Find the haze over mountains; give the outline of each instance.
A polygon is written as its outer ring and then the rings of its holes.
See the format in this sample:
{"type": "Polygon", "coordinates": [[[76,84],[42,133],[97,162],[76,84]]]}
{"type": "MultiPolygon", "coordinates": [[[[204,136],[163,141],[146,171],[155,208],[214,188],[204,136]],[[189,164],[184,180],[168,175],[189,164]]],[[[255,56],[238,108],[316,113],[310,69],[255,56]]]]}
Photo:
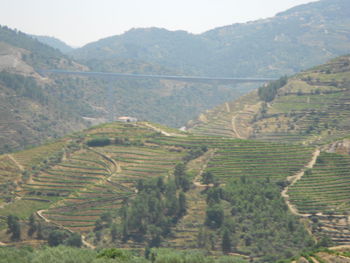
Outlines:
{"type": "Polygon", "coordinates": [[[324,0],[290,9],[272,18],[217,28],[199,35],[156,28],[130,30],[123,35],[106,38],[74,50],[55,38],[31,36],[4,26],[0,29],[0,261],[37,263],[58,262],[94,263],[98,262],[139,263],[350,263],[350,257],[350,36],[350,4],[343,0],[324,0]],[[229,84],[186,82],[164,79],[110,79],[71,75],[40,74],[42,68],[75,71],[102,71],[123,73],[239,77],[274,77],[279,79],[259,86],[252,84],[229,84]],[[111,122],[122,115],[136,117],[125,121],[111,122]],[[179,127],[186,124],[188,131],[179,131],[179,127]],[[58,245],[83,247],[87,249],[70,248],[58,245]]]}
{"type": "Polygon", "coordinates": [[[274,17],[242,24],[235,24],[214,29],[199,35],[190,34],[184,31],[177,31],[173,32],[163,29],[156,28],[140,29],[133,29],[122,35],[109,37],[87,45],[72,52],[73,57],[87,63],[92,60],[105,61],[116,61],[122,59],[133,59],[155,63],[189,73],[201,75],[220,76],[254,77],[255,76],[278,77],[285,74],[292,74],[309,67],[323,62],[332,57],[350,52],[348,42],[349,42],[350,14],[348,0],[324,0],[300,6],[281,13],[274,17]]]}
{"type": "MultiPolygon", "coordinates": [[[[64,134],[75,126],[80,127],[89,125],[86,120],[96,123],[106,121],[108,116],[128,115],[161,123],[175,127],[181,127],[204,111],[224,102],[233,100],[243,93],[248,92],[258,85],[215,85],[169,81],[141,80],[123,80],[111,82],[83,77],[59,76],[50,75],[43,79],[35,72],[39,69],[48,69],[52,68],[93,71],[103,71],[129,73],[239,77],[277,77],[287,74],[293,74],[307,68],[324,62],[333,57],[350,53],[350,12],[347,0],[323,0],[318,2],[302,5],[281,13],[272,18],[241,24],[235,24],[211,30],[200,35],[193,35],[181,30],[174,32],[159,28],[133,29],[121,35],[106,38],[77,49],[72,50],[56,39],[45,37],[34,37],[47,44],[44,45],[29,36],[5,28],[1,29],[2,54],[1,69],[27,77],[34,77],[39,88],[46,96],[60,105],[54,112],[51,103],[45,121],[40,118],[33,123],[23,114],[15,114],[10,108],[22,108],[32,116],[38,115],[37,108],[21,102],[23,98],[13,87],[11,92],[16,92],[16,100],[9,106],[3,108],[3,115],[17,120],[16,125],[5,120],[4,124],[7,130],[6,140],[10,139],[7,148],[20,147],[64,134]],[[57,132],[45,132],[45,135],[36,132],[44,122],[61,125],[57,132]],[[112,86],[112,92],[107,92],[107,86],[112,86]],[[71,119],[68,123],[61,118],[71,119]],[[70,114],[62,114],[62,109],[70,114]],[[23,129],[22,135],[17,134],[23,129]],[[67,52],[63,54],[58,49],[67,52]],[[50,48],[47,43],[56,49],[50,48]],[[110,101],[116,102],[111,105],[110,101]]],[[[2,87],[7,90],[9,85],[3,82],[2,87]]],[[[31,103],[37,105],[41,104],[31,98],[31,103]]]]}
{"type": "MultiPolygon", "coordinates": [[[[56,246],[60,244],[103,250],[96,257],[101,257],[107,247],[123,248],[110,256],[114,258],[130,250],[135,251],[132,259],[123,259],[123,263],[137,263],[148,249],[154,252],[158,263],[167,263],[171,257],[175,263],[191,262],[198,263],[248,263],[312,262],[304,260],[316,258],[318,263],[349,262],[350,224],[348,220],[350,173],[349,107],[350,77],[350,56],[342,56],[290,78],[282,78],[246,95],[235,102],[227,103],[201,116],[191,131],[185,132],[148,122],[112,122],[86,129],[34,148],[0,156],[0,202],[0,238],[2,246],[43,245],[56,246]],[[18,223],[11,226],[12,220],[18,223]]],[[[30,257],[19,249],[10,252],[9,248],[0,248],[9,257],[30,257]]],[[[77,262],[87,262],[77,256],[77,262]]],[[[60,257],[61,262],[69,262],[64,257],[60,257]]],[[[152,259],[147,258],[142,261],[149,263],[152,259]]],[[[61,252],[68,248],[58,247],[61,252]]],[[[36,253],[44,253],[39,248],[36,253]]]]}

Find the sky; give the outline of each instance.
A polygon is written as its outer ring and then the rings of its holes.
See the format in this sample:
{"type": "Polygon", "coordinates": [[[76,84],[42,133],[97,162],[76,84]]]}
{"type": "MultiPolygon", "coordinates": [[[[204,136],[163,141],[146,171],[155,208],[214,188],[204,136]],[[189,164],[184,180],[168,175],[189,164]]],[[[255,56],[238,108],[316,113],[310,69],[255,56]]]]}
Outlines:
{"type": "Polygon", "coordinates": [[[121,34],[133,28],[158,27],[165,28],[169,30],[184,30],[197,34],[221,26],[250,21],[273,16],[277,13],[297,5],[314,1],[312,0],[0,0],[0,25],[6,25],[11,28],[15,28],[23,32],[30,34],[53,36],[75,47],[82,46],[86,44],[109,36],[121,34]]]}

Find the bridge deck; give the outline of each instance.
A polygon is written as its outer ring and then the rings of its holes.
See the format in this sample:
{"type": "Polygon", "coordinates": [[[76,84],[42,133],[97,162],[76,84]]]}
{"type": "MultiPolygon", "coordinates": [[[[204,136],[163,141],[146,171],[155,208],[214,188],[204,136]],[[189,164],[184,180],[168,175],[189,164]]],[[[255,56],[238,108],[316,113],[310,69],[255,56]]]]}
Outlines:
{"type": "Polygon", "coordinates": [[[275,80],[274,78],[242,78],[220,77],[194,76],[181,76],[159,75],[135,74],[118,73],[104,72],[91,72],[79,71],[57,70],[53,69],[51,70],[40,70],[39,73],[42,74],[52,74],[75,75],[103,78],[108,79],[153,79],[157,80],[162,79],[179,81],[190,82],[218,83],[223,83],[227,84],[232,83],[246,83],[263,82],[267,82],[275,80]]]}

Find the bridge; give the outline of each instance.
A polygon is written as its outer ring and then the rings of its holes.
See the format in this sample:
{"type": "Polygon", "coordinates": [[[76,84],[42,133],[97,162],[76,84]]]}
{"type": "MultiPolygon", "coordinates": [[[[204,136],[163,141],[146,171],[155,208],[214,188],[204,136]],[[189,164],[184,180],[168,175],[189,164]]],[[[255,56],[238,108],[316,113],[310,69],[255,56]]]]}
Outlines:
{"type": "Polygon", "coordinates": [[[76,71],[51,69],[47,70],[39,70],[38,72],[43,75],[49,74],[72,75],[101,78],[110,80],[117,79],[132,79],[139,80],[143,79],[164,80],[169,80],[187,82],[212,83],[210,84],[223,84],[246,83],[263,83],[275,80],[277,79],[272,78],[247,78],[225,77],[221,77],[199,76],[183,76],[161,75],[133,74],[122,73],[102,72],[76,71]]]}
{"type": "Polygon", "coordinates": [[[67,75],[91,77],[97,78],[101,78],[108,81],[109,83],[107,91],[107,104],[109,111],[109,120],[112,121],[114,116],[113,109],[113,105],[114,101],[113,97],[113,87],[112,82],[115,80],[140,80],[144,79],[159,80],[168,80],[186,82],[204,83],[216,85],[222,84],[226,85],[230,84],[245,83],[264,83],[275,80],[277,79],[272,78],[245,78],[223,77],[196,76],[182,76],[160,75],[134,74],[121,73],[103,72],[76,71],[74,71],[53,69],[49,69],[45,70],[37,70],[42,75],[52,74],[57,75],[67,75]]]}

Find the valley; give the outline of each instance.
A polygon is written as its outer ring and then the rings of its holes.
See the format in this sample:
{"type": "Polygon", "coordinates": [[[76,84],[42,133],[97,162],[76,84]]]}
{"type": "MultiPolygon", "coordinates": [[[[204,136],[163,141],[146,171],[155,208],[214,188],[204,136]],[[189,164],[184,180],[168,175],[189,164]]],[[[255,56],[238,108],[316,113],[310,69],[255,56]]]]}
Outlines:
{"type": "Polygon", "coordinates": [[[346,129],[347,117],[346,96],[348,88],[348,55],[284,80],[278,80],[244,96],[240,100],[227,103],[199,116],[198,120],[189,123],[192,127],[186,132],[149,122],[136,122],[132,123],[114,122],[93,127],[31,149],[1,156],[2,189],[1,228],[2,244],[33,244],[50,242],[50,236],[57,231],[66,237],[57,242],[68,242],[70,236],[79,235],[83,246],[90,248],[102,248],[112,246],[139,251],[146,247],[162,247],[180,250],[201,249],[213,255],[231,254],[257,262],[271,262],[298,255],[304,258],[341,257],[333,250],[316,250],[320,247],[350,246],[348,205],[349,201],[348,182],[349,149],[346,129]],[[10,216],[18,218],[22,229],[28,229],[27,219],[34,217],[41,230],[40,235],[23,235],[18,239],[8,235],[6,219],[10,216]],[[318,120],[318,126],[304,121],[311,113],[323,115],[318,120]],[[265,133],[275,128],[285,131],[283,137],[275,135],[267,137],[265,133]],[[336,121],[330,123],[329,118],[335,119],[334,108],[338,109],[336,121]],[[306,133],[306,124],[314,128],[306,133]],[[299,106],[294,99],[305,102],[299,106]],[[283,129],[286,124],[295,129],[283,129]],[[305,249],[309,250],[311,254],[303,254],[305,249]],[[279,250],[280,245],[289,249],[279,250]]]}
{"type": "Polygon", "coordinates": [[[297,6],[272,17],[213,29],[199,34],[155,28],[137,28],[75,48],[54,37],[32,35],[0,25],[0,263],[40,263],[49,262],[100,263],[110,262],[129,263],[350,263],[350,44],[350,11],[348,0],[320,0],[297,6]]]}

